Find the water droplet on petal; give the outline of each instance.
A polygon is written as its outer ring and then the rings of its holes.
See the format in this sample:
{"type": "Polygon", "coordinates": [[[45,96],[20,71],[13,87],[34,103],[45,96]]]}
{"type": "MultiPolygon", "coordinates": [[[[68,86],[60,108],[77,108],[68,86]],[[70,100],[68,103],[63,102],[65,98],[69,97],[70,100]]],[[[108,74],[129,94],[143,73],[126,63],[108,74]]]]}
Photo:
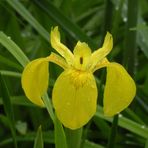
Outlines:
{"type": "Polygon", "coordinates": [[[88,98],[88,102],[90,102],[90,100],[92,99],[88,98]]]}
{"type": "Polygon", "coordinates": [[[95,85],[91,85],[91,88],[95,88],[95,85]]]}
{"type": "Polygon", "coordinates": [[[68,102],[65,104],[69,106],[70,104],[70,102],[68,102]]]}

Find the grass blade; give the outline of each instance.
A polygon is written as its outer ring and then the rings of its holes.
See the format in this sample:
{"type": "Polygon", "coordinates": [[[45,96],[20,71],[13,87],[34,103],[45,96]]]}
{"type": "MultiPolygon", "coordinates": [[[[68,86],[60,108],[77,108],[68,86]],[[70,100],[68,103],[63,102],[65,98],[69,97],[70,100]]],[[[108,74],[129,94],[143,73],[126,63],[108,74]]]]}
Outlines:
{"type": "Polygon", "coordinates": [[[148,148],[148,139],[147,139],[145,144],[145,148],[148,148]]]}
{"type": "Polygon", "coordinates": [[[128,3],[128,17],[126,30],[125,43],[124,56],[124,60],[123,62],[126,67],[127,67],[127,71],[133,76],[134,76],[135,68],[136,59],[137,49],[136,41],[137,35],[137,31],[135,30],[132,31],[129,29],[137,26],[138,10],[138,0],[129,0],[128,3]]]}
{"type": "MultiPolygon", "coordinates": [[[[32,103],[24,96],[11,96],[10,99],[11,99],[11,103],[14,105],[24,106],[28,107],[26,106],[31,107],[37,107],[32,103]]],[[[0,105],[3,105],[2,99],[0,97],[0,105]]]]}
{"type": "Polygon", "coordinates": [[[8,66],[12,68],[15,68],[17,70],[22,71],[23,67],[22,69],[22,66],[16,63],[5,57],[1,55],[0,56],[0,63],[1,63],[8,66]]]}
{"type": "Polygon", "coordinates": [[[15,148],[17,148],[17,142],[16,137],[15,124],[13,111],[12,106],[10,99],[10,97],[9,92],[4,79],[1,74],[0,72],[0,88],[3,101],[4,109],[8,119],[10,128],[14,143],[15,148]]]}
{"type": "Polygon", "coordinates": [[[106,148],[104,146],[93,143],[89,141],[85,140],[84,147],[85,148],[106,148]]]}
{"type": "Polygon", "coordinates": [[[112,126],[108,140],[108,143],[107,148],[114,148],[115,146],[116,137],[117,133],[118,121],[118,115],[115,115],[113,118],[112,126]]]}
{"type": "Polygon", "coordinates": [[[42,97],[42,98],[45,105],[50,116],[54,123],[55,117],[52,107],[51,101],[48,96],[47,93],[42,97]]]}
{"type": "Polygon", "coordinates": [[[57,118],[56,116],[55,118],[55,124],[54,122],[55,128],[55,132],[54,130],[55,134],[55,147],[58,148],[68,148],[67,145],[66,138],[62,125],[58,119],[57,118]]]}
{"type": "MultiPolygon", "coordinates": [[[[148,128],[144,125],[139,124],[125,117],[123,117],[120,113],[119,116],[118,125],[123,128],[128,130],[129,131],[138,135],[142,137],[147,139],[148,135],[148,128]]],[[[106,120],[110,122],[114,121],[113,120],[113,118],[108,118],[103,115],[103,111],[101,106],[98,107],[100,108],[98,108],[96,113],[95,116],[106,120]]]]}
{"type": "MultiPolygon", "coordinates": [[[[34,0],[34,3],[42,9],[42,11],[46,12],[56,23],[60,26],[72,37],[77,40],[79,40],[87,42],[92,48],[93,49],[98,48],[98,45],[93,42],[80,28],[69,19],[66,17],[51,3],[48,0],[47,4],[46,1],[41,2],[37,0],[34,0]],[[48,9],[47,7],[48,5],[48,9]]],[[[19,1],[15,0],[7,0],[7,1],[19,14],[35,28],[41,35],[46,41],[49,41],[49,35],[48,31],[45,30],[40,24],[31,14],[19,1]]]]}
{"type": "Polygon", "coordinates": [[[98,47],[93,41],[93,40],[90,39],[80,28],[80,27],[75,24],[69,19],[60,12],[50,1],[46,2],[48,1],[42,1],[42,2],[38,0],[33,0],[36,5],[42,9],[42,11],[43,11],[51,17],[49,18],[51,18],[62,28],[73,38],[76,40],[80,40],[88,43],[92,49],[94,49],[98,47]]]}
{"type": "Polygon", "coordinates": [[[26,56],[22,51],[10,38],[11,37],[6,36],[3,32],[0,32],[0,43],[14,56],[22,66],[25,66],[29,61],[27,57],[26,56]]]}
{"type": "Polygon", "coordinates": [[[35,140],[34,145],[34,147],[32,148],[44,148],[43,142],[42,131],[41,126],[39,126],[35,140]]]}
{"type": "Polygon", "coordinates": [[[74,130],[66,129],[65,131],[67,139],[68,147],[71,148],[80,148],[81,146],[81,141],[82,133],[83,129],[81,127],[80,129],[74,130]]]}
{"type": "Polygon", "coordinates": [[[21,73],[11,71],[1,70],[0,69],[0,73],[3,75],[9,76],[12,77],[16,77],[20,78],[21,77],[21,73]]]}
{"type": "Polygon", "coordinates": [[[31,24],[42,36],[42,37],[48,41],[49,39],[49,33],[42,27],[38,21],[36,21],[36,20],[24,6],[17,0],[6,0],[17,12],[31,24]]]}

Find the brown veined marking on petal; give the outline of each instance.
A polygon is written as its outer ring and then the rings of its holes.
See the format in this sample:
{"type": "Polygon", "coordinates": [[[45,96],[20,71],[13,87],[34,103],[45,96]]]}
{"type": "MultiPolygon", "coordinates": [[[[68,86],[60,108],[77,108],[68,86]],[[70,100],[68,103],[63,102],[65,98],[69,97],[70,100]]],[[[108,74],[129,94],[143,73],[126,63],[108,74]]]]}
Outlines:
{"type": "Polygon", "coordinates": [[[83,57],[80,57],[80,63],[82,66],[83,62],[83,57]]]}

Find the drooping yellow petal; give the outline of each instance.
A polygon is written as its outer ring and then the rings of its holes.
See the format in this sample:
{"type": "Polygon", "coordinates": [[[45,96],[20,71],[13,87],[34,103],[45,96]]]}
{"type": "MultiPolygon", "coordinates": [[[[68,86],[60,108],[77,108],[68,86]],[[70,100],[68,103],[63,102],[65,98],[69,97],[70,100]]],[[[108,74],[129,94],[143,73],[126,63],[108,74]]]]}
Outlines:
{"type": "Polygon", "coordinates": [[[104,93],[104,114],[107,116],[112,116],[120,112],[126,108],[132,101],[135,95],[136,91],[136,87],[134,82],[130,75],[127,72],[122,65],[121,65],[117,63],[109,63],[107,67],[107,75],[105,88],[104,93]]]}
{"type": "Polygon", "coordinates": [[[52,47],[62,56],[66,59],[66,60],[68,64],[69,62],[70,66],[73,61],[73,57],[74,58],[72,53],[65,45],[60,42],[60,32],[58,31],[58,27],[57,26],[51,30],[51,34],[50,39],[52,47]]]}
{"type": "Polygon", "coordinates": [[[113,40],[112,36],[108,31],[107,34],[106,34],[104,42],[102,47],[92,53],[91,60],[92,66],[91,70],[92,68],[93,70],[96,65],[97,64],[109,54],[112,49],[113,45],[113,40]]]}
{"type": "Polygon", "coordinates": [[[55,83],[52,94],[52,97],[53,105],[55,109],[58,119],[63,123],[65,127],[72,129],[76,129],[81,127],[87,123],[95,113],[96,112],[97,98],[97,90],[96,83],[94,77],[91,73],[88,73],[80,71],[70,70],[66,70],[68,71],[65,71],[60,75],[55,83]]]}
{"type": "Polygon", "coordinates": [[[85,70],[89,68],[90,57],[91,55],[91,50],[87,44],[83,42],[78,41],[78,42],[75,47],[73,53],[74,51],[74,67],[77,69],[81,70],[85,70]]]}
{"type": "Polygon", "coordinates": [[[47,91],[49,75],[48,68],[48,62],[46,58],[39,58],[29,63],[25,68],[22,74],[22,78],[21,80],[23,89],[28,99],[35,104],[40,106],[44,106],[44,104],[41,98],[43,94],[47,91]]]}

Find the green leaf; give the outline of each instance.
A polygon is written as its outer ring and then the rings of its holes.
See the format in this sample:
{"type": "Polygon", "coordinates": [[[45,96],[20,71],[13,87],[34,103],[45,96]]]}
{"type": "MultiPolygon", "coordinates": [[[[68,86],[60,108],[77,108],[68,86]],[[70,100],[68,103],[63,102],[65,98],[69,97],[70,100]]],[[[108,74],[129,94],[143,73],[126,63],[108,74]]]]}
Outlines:
{"type": "Polygon", "coordinates": [[[66,137],[61,123],[60,122],[57,118],[56,116],[55,118],[55,124],[54,122],[55,128],[55,142],[56,148],[68,148],[67,145],[66,141],[66,137]]]}
{"type": "MultiPolygon", "coordinates": [[[[10,126],[9,126],[9,121],[8,118],[4,115],[3,114],[0,114],[0,121],[2,124],[5,125],[5,127],[9,128],[10,126]]],[[[12,141],[12,142],[14,142],[12,141]]],[[[13,140],[13,139],[12,139],[13,140]]]]}
{"type": "Polygon", "coordinates": [[[95,116],[94,115],[93,120],[95,124],[99,129],[101,133],[103,136],[104,137],[108,138],[108,133],[110,133],[110,127],[107,122],[103,119],[99,118],[95,116]]]}
{"type": "MultiPolygon", "coordinates": [[[[125,117],[122,116],[124,115],[119,114],[119,118],[118,125],[123,128],[128,130],[129,131],[138,135],[142,137],[147,139],[148,135],[148,128],[144,125],[139,124],[125,117]]],[[[100,105],[95,115],[96,117],[104,119],[110,122],[114,121],[113,120],[113,118],[109,118],[104,116],[103,113],[102,107],[100,105]]]]}
{"type": "Polygon", "coordinates": [[[14,144],[15,148],[17,148],[17,143],[16,136],[15,127],[14,116],[12,106],[10,99],[10,97],[9,92],[4,79],[1,74],[0,72],[0,92],[2,96],[4,108],[6,114],[8,119],[11,132],[14,142],[14,144]]]}
{"type": "Polygon", "coordinates": [[[132,109],[126,108],[124,112],[126,112],[131,118],[132,119],[137,122],[144,125],[145,124],[140,117],[131,110],[132,109]]]}
{"type": "MultiPolygon", "coordinates": [[[[92,48],[97,48],[98,46],[87,36],[86,35],[80,28],[69,19],[62,14],[53,4],[49,2],[47,4],[44,0],[42,3],[39,1],[35,1],[37,0],[33,1],[56,22],[57,22],[57,24],[61,26],[69,35],[75,39],[87,42],[92,48]]],[[[41,35],[45,40],[49,41],[49,34],[40,24],[31,14],[19,1],[15,0],[7,0],[7,1],[19,14],[35,28],[41,35]]]]}
{"type": "Polygon", "coordinates": [[[137,36],[137,33],[136,29],[135,31],[130,31],[130,28],[137,26],[138,14],[138,5],[139,7],[138,2],[140,1],[136,0],[132,0],[128,1],[128,4],[127,21],[125,33],[125,39],[124,52],[124,56],[123,61],[124,65],[128,68],[126,68],[130,75],[134,76],[135,66],[136,60],[137,48],[137,44],[136,40],[137,36]],[[134,4],[134,8],[133,6],[134,4]]]}
{"type": "Polygon", "coordinates": [[[0,43],[14,56],[22,66],[25,66],[29,61],[27,57],[26,56],[22,51],[10,38],[11,37],[6,36],[3,32],[0,32],[0,43]]]}
{"type": "Polygon", "coordinates": [[[14,62],[9,59],[8,58],[10,57],[5,58],[7,57],[5,57],[1,55],[0,56],[0,63],[1,63],[8,66],[12,68],[14,68],[20,71],[22,71],[23,68],[21,68],[23,67],[18,64],[14,62]]]}
{"type": "Polygon", "coordinates": [[[34,145],[34,147],[32,148],[44,148],[43,143],[42,131],[41,126],[39,126],[35,140],[34,145]]]}
{"type": "Polygon", "coordinates": [[[68,146],[70,148],[81,148],[81,141],[82,133],[83,129],[81,128],[74,130],[73,130],[66,128],[65,130],[68,146]]]}
{"type": "Polygon", "coordinates": [[[87,140],[85,140],[84,147],[85,148],[106,148],[104,146],[96,144],[87,140]]]}
{"type": "Polygon", "coordinates": [[[10,98],[7,86],[6,85],[4,79],[1,74],[0,72],[0,88],[3,101],[3,105],[4,105],[5,112],[8,118],[14,123],[13,115],[11,101],[10,103],[10,98]]]}
{"type": "MultiPolygon", "coordinates": [[[[36,137],[36,133],[34,132],[27,132],[26,134],[22,136],[23,135],[19,135],[16,137],[18,142],[22,143],[25,142],[34,142],[34,140],[36,137]]],[[[46,132],[42,132],[43,137],[44,141],[45,142],[49,144],[54,144],[54,142],[53,131],[44,131],[46,132]]],[[[6,138],[6,139],[0,141],[0,147],[4,147],[4,145],[7,145],[12,143],[13,141],[13,139],[9,137],[10,138],[6,138]]],[[[1,115],[0,118],[1,120],[1,115]]]]}
{"type": "Polygon", "coordinates": [[[147,139],[145,144],[145,148],[148,148],[148,139],[147,139]]]}
{"type": "Polygon", "coordinates": [[[18,0],[6,0],[16,11],[30,23],[42,36],[42,37],[48,41],[49,39],[49,34],[40,24],[31,14],[18,0]]]}
{"type": "Polygon", "coordinates": [[[42,2],[38,0],[33,0],[34,3],[41,8],[42,12],[43,11],[51,17],[49,18],[52,18],[58,25],[59,26],[65,30],[65,32],[67,32],[70,36],[76,40],[80,40],[88,43],[92,49],[94,49],[98,47],[94,42],[94,41],[89,38],[80,28],[79,26],[75,24],[68,18],[61,13],[50,1],[42,1],[42,2]]]}
{"type": "Polygon", "coordinates": [[[50,116],[54,123],[55,117],[55,116],[53,112],[53,109],[50,98],[49,99],[47,92],[42,98],[46,108],[50,116]]]}
{"type": "MultiPolygon", "coordinates": [[[[35,107],[35,105],[28,100],[27,97],[23,96],[10,96],[11,102],[13,105],[26,106],[31,107],[35,107]]],[[[3,103],[2,99],[0,97],[0,105],[4,104],[3,103]]]]}
{"type": "Polygon", "coordinates": [[[146,28],[144,29],[138,30],[138,41],[137,41],[139,45],[141,48],[140,48],[148,59],[148,41],[147,43],[148,35],[148,29],[146,28]]]}
{"type": "Polygon", "coordinates": [[[0,69],[0,73],[3,75],[14,77],[16,77],[20,78],[21,77],[21,73],[11,71],[1,70],[0,69]]]}

